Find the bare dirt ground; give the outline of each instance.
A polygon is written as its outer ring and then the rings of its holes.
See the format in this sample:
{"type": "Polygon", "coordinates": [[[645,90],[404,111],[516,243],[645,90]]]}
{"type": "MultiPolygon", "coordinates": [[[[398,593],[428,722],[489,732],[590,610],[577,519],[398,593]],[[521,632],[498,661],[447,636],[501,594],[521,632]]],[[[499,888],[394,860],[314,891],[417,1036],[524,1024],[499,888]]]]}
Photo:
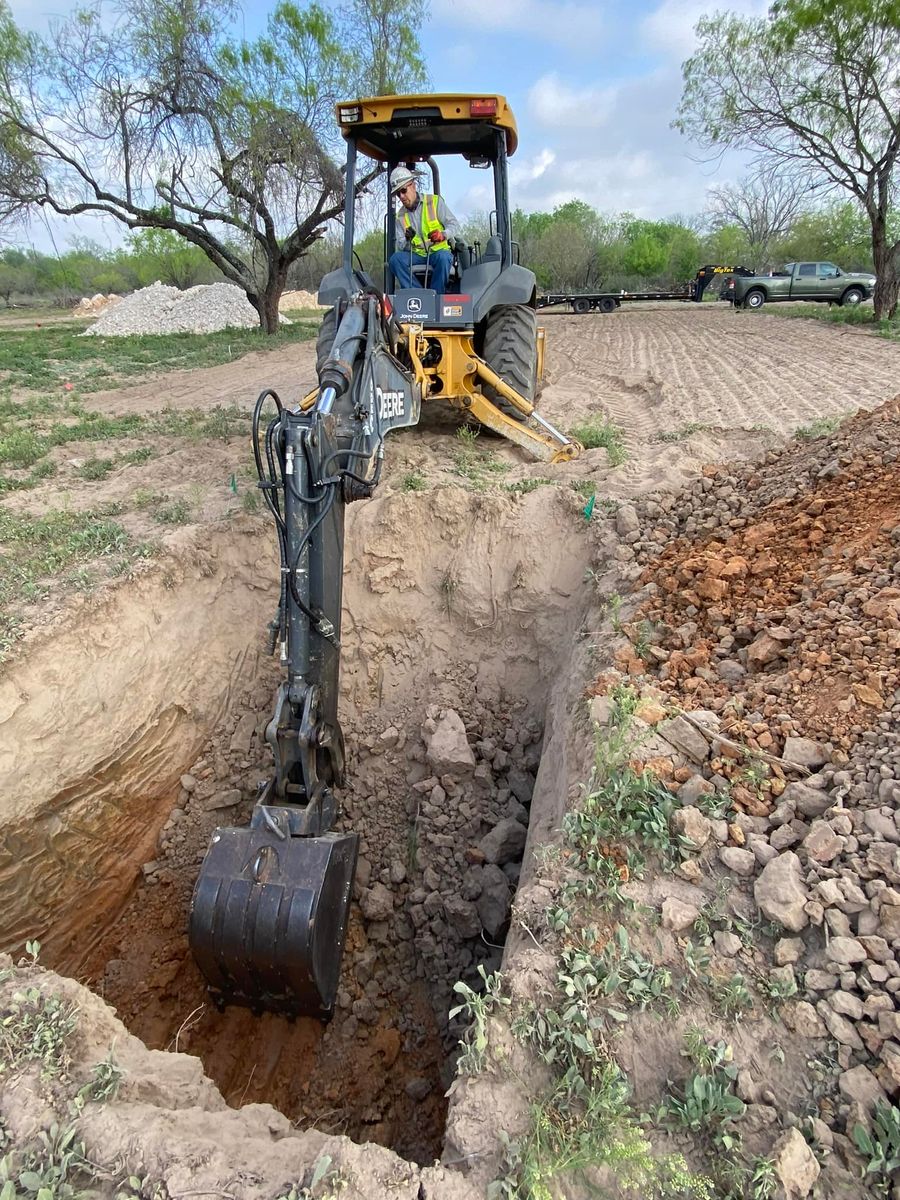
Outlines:
{"type": "MultiPolygon", "coordinates": [[[[201,1173],[201,1186],[239,1196],[275,1197],[325,1151],[336,1160],[353,1195],[451,1197],[463,1181],[455,1172],[419,1173],[387,1154],[367,1164],[350,1146],[320,1135],[349,1134],[424,1165],[440,1155],[458,1024],[447,1021],[453,983],[498,968],[519,871],[531,897],[557,894],[553,871],[535,866],[534,847],[559,840],[560,817],[589,775],[592,740],[582,697],[646,670],[635,654],[642,621],[681,633],[652,639],[663,666],[694,645],[704,594],[666,600],[666,582],[685,562],[668,538],[706,530],[698,499],[695,527],[678,530],[668,508],[638,512],[634,530],[622,510],[649,493],[717,486],[706,464],[763,457],[798,428],[882,404],[896,393],[900,347],[850,330],[709,306],[635,305],[608,317],[547,316],[549,376],[541,411],[564,430],[599,416],[622,427],[628,459],[614,468],[601,448],[560,469],[525,462],[513,447],[482,437],[470,448],[455,437],[455,415],[427,407],[419,429],[393,437],[378,496],[348,513],[343,690],[350,758],[344,820],[365,837],[338,1012],[330,1027],[211,1010],[186,946],[186,911],[199,860],[215,824],[243,822],[267,760],[261,738],[277,675],[259,636],[273,605],[274,566],[267,523],[251,511],[246,432],[240,422],[198,442],[154,431],[147,462],[117,462],[103,478],[87,480],[80,471],[95,445],[57,447],[54,480],[2,497],[4,510],[35,515],[60,499],[76,513],[112,503],[133,540],[155,536],[161,547],[137,572],[89,591],[20,606],[24,633],[0,671],[0,886],[7,903],[0,945],[18,951],[27,936],[40,936],[48,963],[89,982],[148,1047],[196,1053],[230,1105],[275,1104],[302,1136],[293,1173],[280,1156],[270,1174],[255,1134],[280,1146],[292,1129],[250,1107],[240,1132],[201,1173]],[[429,732],[453,710],[473,748],[471,769],[440,770],[428,756],[429,732]],[[635,614],[630,641],[609,618],[609,601],[661,555],[645,615],[635,614]],[[482,842],[504,822],[524,826],[531,814],[529,841],[486,865],[482,842]],[[610,502],[610,520],[584,519],[585,483],[610,502]],[[183,505],[177,528],[159,524],[147,495],[183,505]],[[258,1176],[234,1182],[249,1153],[258,1176]],[[596,651],[601,630],[620,656],[596,651]]],[[[295,403],[313,384],[314,346],[305,345],[90,397],[87,406],[107,415],[233,407],[246,413],[264,385],[295,403]]],[[[782,1131],[782,1114],[800,1106],[806,1047],[763,1012],[728,1036],[750,1077],[742,1092],[753,1110],[747,1145],[765,1157],[782,1131]],[[760,1054],[773,1040],[786,1047],[780,1063],[760,1054]]],[[[157,1080],[137,1118],[144,1129],[144,1164],[174,1195],[225,1111],[210,1085],[183,1084],[204,1119],[176,1136],[169,1116],[184,1059],[150,1060],[121,1032],[133,1069],[157,1080]],[[165,1123],[174,1132],[169,1158],[154,1140],[165,1123]]],[[[447,1160],[474,1170],[465,1186],[478,1189],[498,1169],[495,1123],[517,1132],[521,1089],[490,1073],[453,1090],[447,1160]]],[[[634,1016],[617,1051],[643,1106],[657,1101],[666,1075],[677,1071],[684,1020],[665,1038],[644,1013],[634,1016]]],[[[732,732],[781,753],[788,735],[825,736],[846,756],[878,723],[855,716],[822,731],[800,705],[793,723],[749,689],[746,704],[760,719],[732,732]]],[[[726,626],[743,627],[749,618],[736,604],[715,617],[689,677],[673,665],[647,684],[722,713],[729,682],[702,676],[710,660],[729,658],[726,626]]],[[[671,896],[702,910],[695,872],[648,882],[640,902],[654,908],[671,896]]],[[[834,703],[862,685],[884,697],[897,683],[889,664],[860,648],[861,667],[834,703]]],[[[530,917],[506,950],[514,992],[537,931],[546,975],[548,935],[530,917]]],[[[737,798],[736,811],[761,821],[784,790],[777,782],[737,798]]],[[[897,522],[881,464],[871,467],[880,523],[897,522]]],[[[808,563],[791,550],[778,582],[802,589],[808,563]]],[[[92,1018],[95,1042],[113,1034],[112,1018],[74,992],[92,1018]]],[[[764,827],[725,827],[724,849],[743,849],[764,827]]],[[[678,957],[677,939],[664,910],[663,956],[678,957]]],[[[715,1029],[719,1016],[694,996],[690,1013],[715,1029]]],[[[135,1136],[125,1113],[113,1131],[116,1148],[135,1136]]],[[[686,768],[674,756],[668,781],[675,791],[686,768]]],[[[140,447],[139,434],[115,443],[117,455],[140,447]]],[[[756,608],[777,590],[762,574],[756,608]]],[[[842,938],[858,932],[834,918],[828,928],[842,938]]],[[[724,558],[751,557],[739,540],[724,558]]],[[[733,775],[718,759],[705,774],[733,775]]],[[[847,543],[871,557],[872,540],[847,543]]],[[[751,920],[749,895],[737,915],[751,920]]]]}

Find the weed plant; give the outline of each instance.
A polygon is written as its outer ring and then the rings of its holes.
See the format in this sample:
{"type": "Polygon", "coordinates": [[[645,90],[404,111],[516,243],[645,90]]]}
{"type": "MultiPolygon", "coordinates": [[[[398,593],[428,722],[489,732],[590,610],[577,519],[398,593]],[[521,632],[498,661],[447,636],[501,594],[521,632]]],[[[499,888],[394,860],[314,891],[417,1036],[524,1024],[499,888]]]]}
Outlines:
{"type": "Polygon", "coordinates": [[[870,1129],[859,1123],[853,1128],[853,1140],[858,1150],[866,1160],[865,1177],[871,1181],[877,1195],[888,1196],[900,1170],[900,1107],[879,1100],[874,1106],[870,1129]]]}
{"type": "Polygon", "coordinates": [[[605,448],[610,466],[616,467],[624,463],[628,456],[624,441],[624,431],[607,418],[596,416],[586,422],[569,430],[569,436],[583,445],[586,449],[605,448]]]}
{"type": "Polygon", "coordinates": [[[427,486],[427,481],[425,477],[417,472],[409,472],[402,477],[400,486],[403,491],[410,492],[418,492],[426,490],[427,486]]]}
{"type": "Polygon", "coordinates": [[[51,511],[37,518],[0,509],[0,606],[16,599],[34,600],[44,593],[42,581],[82,561],[113,556],[129,548],[129,538],[122,525],[108,517],[112,515],[109,506],[83,512],[51,511]]]}
{"type": "Polygon", "coordinates": [[[499,459],[493,450],[481,448],[478,443],[480,431],[478,426],[462,425],[457,430],[457,438],[461,447],[451,456],[455,473],[467,481],[474,490],[483,490],[488,486],[491,476],[508,470],[508,464],[499,459]]]}
{"type": "Polygon", "coordinates": [[[878,336],[893,339],[900,337],[900,318],[876,320],[873,307],[868,304],[851,307],[844,307],[819,304],[796,304],[786,305],[776,304],[766,308],[766,312],[779,317],[819,320],[830,324],[851,325],[878,336]]]}
{"type": "Polygon", "coordinates": [[[510,1006],[510,1000],[502,995],[500,973],[486,974],[483,964],[478,964],[478,972],[484,988],[478,993],[463,981],[456,981],[453,989],[462,999],[462,1003],[450,1010],[449,1020],[461,1015],[468,1020],[468,1028],[461,1042],[461,1053],[457,1065],[459,1074],[475,1075],[480,1073],[486,1065],[488,1050],[488,1019],[495,1012],[502,1008],[510,1006]]]}
{"type": "Polygon", "coordinates": [[[807,425],[799,427],[795,430],[794,436],[801,440],[812,440],[829,435],[835,432],[843,420],[843,416],[817,418],[807,425]]]}
{"type": "Polygon", "coordinates": [[[731,1047],[721,1041],[710,1045],[702,1036],[702,1032],[695,1026],[690,1029],[686,1038],[683,1053],[692,1060],[696,1069],[686,1080],[682,1089],[671,1093],[659,1110],[659,1118],[671,1125],[678,1126],[708,1138],[719,1148],[730,1151],[739,1146],[739,1139],[732,1125],[743,1116],[746,1106],[734,1092],[737,1069],[732,1061],[731,1047]]]}
{"type": "Polygon", "coordinates": [[[77,1011],[73,1003],[56,995],[46,994],[38,987],[32,986],[15,991],[0,1009],[0,1078],[32,1062],[39,1063],[42,1078],[49,1079],[65,1075],[69,1066],[69,1039],[75,1028],[77,1011]]]}
{"type": "Polygon", "coordinates": [[[675,443],[680,442],[699,432],[716,432],[716,426],[702,422],[688,422],[671,431],[663,431],[652,436],[651,441],[659,443],[675,443]]]}
{"type": "Polygon", "coordinates": [[[0,1200],[17,1200],[32,1196],[38,1200],[75,1200],[97,1193],[84,1191],[81,1184],[89,1182],[93,1167],[85,1157],[85,1148],[82,1142],[78,1141],[74,1125],[62,1126],[54,1121],[47,1130],[41,1130],[22,1148],[15,1148],[6,1129],[0,1123],[0,1200]]]}

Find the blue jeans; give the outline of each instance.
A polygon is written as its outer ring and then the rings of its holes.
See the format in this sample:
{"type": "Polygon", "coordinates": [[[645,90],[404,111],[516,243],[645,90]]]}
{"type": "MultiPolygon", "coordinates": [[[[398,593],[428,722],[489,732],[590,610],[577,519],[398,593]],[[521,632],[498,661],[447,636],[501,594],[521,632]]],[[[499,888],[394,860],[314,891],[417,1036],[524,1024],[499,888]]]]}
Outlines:
{"type": "Polygon", "coordinates": [[[431,271],[429,287],[440,294],[445,292],[452,263],[452,253],[448,250],[434,251],[426,258],[414,253],[410,255],[409,251],[397,251],[390,258],[389,267],[399,287],[404,288],[420,286],[413,281],[410,269],[410,262],[414,266],[424,266],[427,260],[431,271]]]}

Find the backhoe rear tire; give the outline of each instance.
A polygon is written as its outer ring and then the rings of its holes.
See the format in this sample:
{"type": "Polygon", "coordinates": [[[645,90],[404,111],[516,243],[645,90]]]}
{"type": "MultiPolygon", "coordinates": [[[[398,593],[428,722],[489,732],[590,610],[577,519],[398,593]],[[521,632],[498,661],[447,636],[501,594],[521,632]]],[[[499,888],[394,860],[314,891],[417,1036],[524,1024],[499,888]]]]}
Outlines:
{"type": "MultiPolygon", "coordinates": [[[[507,383],[533,405],[536,397],[537,373],[537,316],[535,310],[525,305],[506,305],[493,308],[487,319],[484,337],[482,356],[489,366],[507,383]]],[[[492,389],[485,386],[485,395],[506,415],[522,423],[528,418],[492,389]]]]}

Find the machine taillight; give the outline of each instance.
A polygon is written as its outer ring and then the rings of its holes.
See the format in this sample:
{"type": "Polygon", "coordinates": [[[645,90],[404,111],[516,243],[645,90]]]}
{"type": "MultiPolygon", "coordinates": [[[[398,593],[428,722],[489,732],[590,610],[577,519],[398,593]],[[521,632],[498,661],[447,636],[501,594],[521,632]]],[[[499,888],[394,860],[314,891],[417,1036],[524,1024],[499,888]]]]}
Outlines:
{"type": "Polygon", "coordinates": [[[339,107],[339,120],[341,124],[350,124],[360,121],[361,110],[359,105],[343,105],[339,107]]]}
{"type": "Polygon", "coordinates": [[[473,99],[470,103],[470,115],[474,117],[477,116],[496,116],[498,109],[498,103],[496,98],[489,98],[473,99]]]}

